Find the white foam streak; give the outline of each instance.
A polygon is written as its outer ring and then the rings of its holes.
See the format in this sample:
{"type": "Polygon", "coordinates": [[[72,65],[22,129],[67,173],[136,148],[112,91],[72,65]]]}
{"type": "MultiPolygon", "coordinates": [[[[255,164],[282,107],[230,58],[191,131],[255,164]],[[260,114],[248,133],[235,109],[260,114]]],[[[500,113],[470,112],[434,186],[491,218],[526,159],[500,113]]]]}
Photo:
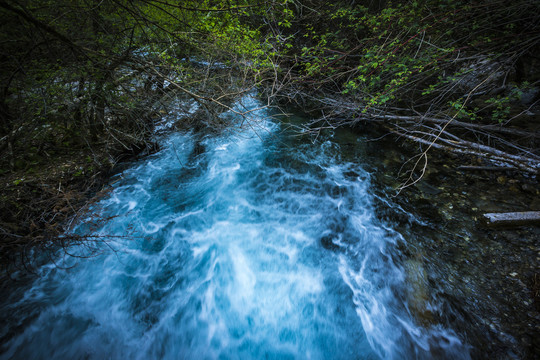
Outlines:
{"type": "MultiPolygon", "coordinates": [[[[42,268],[43,277],[13,306],[41,309],[26,315],[28,323],[23,332],[12,338],[0,358],[131,358],[135,359],[224,358],[371,359],[376,357],[388,359],[412,356],[427,357],[436,338],[444,338],[449,347],[459,347],[459,340],[445,329],[422,329],[415,325],[406,308],[395,296],[404,285],[404,274],[392,259],[392,249],[397,237],[376,220],[372,207],[368,175],[359,165],[339,161],[339,147],[335,144],[282,146],[282,139],[277,139],[279,127],[258,110],[250,114],[246,127],[233,134],[201,139],[191,134],[178,134],[162,139],[163,150],[125,171],[110,195],[94,209],[108,220],[93,229],[83,222],[76,231],[129,236],[110,244],[119,250],[79,264],[69,272],[58,271],[49,266],[42,268]]],[[[258,102],[248,99],[238,109],[258,107],[258,102]]]]}

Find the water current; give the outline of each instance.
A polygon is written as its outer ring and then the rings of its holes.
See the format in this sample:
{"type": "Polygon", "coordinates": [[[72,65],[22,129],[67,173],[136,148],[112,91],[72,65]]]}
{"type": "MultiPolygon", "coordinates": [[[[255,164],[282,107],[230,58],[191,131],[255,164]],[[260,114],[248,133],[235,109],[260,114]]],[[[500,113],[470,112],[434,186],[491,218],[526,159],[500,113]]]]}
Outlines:
{"type": "MultiPolygon", "coordinates": [[[[311,143],[272,118],[267,110],[254,110],[246,120],[231,112],[222,116],[237,125],[225,133],[203,136],[188,132],[170,132],[160,137],[161,151],[132,164],[114,179],[111,191],[91,208],[91,212],[74,227],[73,233],[101,238],[102,254],[85,260],[67,256],[60,265],[71,269],[59,269],[57,262],[40,267],[40,277],[27,287],[12,291],[1,304],[2,313],[12,315],[11,321],[0,326],[4,339],[0,359],[368,359],[394,359],[469,358],[469,347],[455,330],[440,324],[421,324],[414,315],[407,294],[408,284],[398,247],[403,237],[376,216],[369,174],[362,166],[362,159],[352,162],[341,157],[340,143],[325,135],[311,143]]],[[[237,110],[254,109],[261,104],[248,96],[235,106],[237,110]]],[[[83,255],[86,247],[75,247],[69,252],[83,255]]]]}

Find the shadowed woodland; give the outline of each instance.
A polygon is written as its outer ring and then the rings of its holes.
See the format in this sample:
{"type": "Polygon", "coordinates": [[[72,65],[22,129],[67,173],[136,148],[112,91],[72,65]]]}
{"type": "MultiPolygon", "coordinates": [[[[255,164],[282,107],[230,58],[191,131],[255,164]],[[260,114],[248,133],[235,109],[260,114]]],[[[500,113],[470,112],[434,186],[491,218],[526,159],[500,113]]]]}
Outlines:
{"type": "Polygon", "coordinates": [[[29,264],[29,251],[35,247],[54,248],[85,239],[67,239],[61,235],[89,197],[97,192],[120,161],[157,150],[151,139],[157,121],[168,113],[171,104],[199,103],[197,113],[179,118],[175,126],[200,131],[222,131],[228,124],[220,116],[240,95],[255,89],[270,107],[294,103],[315,118],[302,126],[316,138],[321,129],[370,124],[418,144],[418,154],[403,165],[399,191],[417,182],[429,166],[429,153],[434,151],[461,156],[464,169],[509,169],[535,177],[540,166],[539,139],[540,87],[539,52],[540,34],[540,4],[534,0],[498,1],[314,1],[308,0],[240,1],[90,1],[1,0],[0,5],[0,81],[0,138],[2,193],[0,228],[2,264],[29,264]]]}

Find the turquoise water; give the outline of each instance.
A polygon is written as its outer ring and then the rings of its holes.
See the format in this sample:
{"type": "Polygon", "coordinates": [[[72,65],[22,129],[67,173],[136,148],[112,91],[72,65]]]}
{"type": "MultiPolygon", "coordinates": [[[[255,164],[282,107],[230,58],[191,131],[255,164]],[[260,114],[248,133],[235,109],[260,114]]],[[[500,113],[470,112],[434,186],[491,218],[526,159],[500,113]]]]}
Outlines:
{"type": "MultiPolygon", "coordinates": [[[[408,306],[406,274],[399,260],[398,246],[402,236],[375,217],[369,173],[362,168],[362,160],[351,162],[340,159],[341,145],[329,136],[310,143],[271,118],[266,110],[256,110],[243,120],[231,112],[223,117],[238,124],[231,131],[217,135],[199,136],[185,131],[161,136],[161,151],[135,163],[116,178],[112,191],[92,208],[87,219],[80,219],[73,232],[105,238],[108,243],[98,244],[103,253],[90,259],[66,258],[59,264],[72,269],[64,270],[52,264],[40,268],[41,277],[30,286],[10,293],[0,306],[3,314],[13,314],[13,319],[2,326],[2,335],[8,340],[2,345],[0,359],[394,359],[469,358],[468,347],[454,330],[440,325],[418,325],[408,306]]],[[[255,109],[261,104],[246,96],[236,109],[255,109]]],[[[70,252],[84,255],[85,247],[74,247],[70,252]]]]}

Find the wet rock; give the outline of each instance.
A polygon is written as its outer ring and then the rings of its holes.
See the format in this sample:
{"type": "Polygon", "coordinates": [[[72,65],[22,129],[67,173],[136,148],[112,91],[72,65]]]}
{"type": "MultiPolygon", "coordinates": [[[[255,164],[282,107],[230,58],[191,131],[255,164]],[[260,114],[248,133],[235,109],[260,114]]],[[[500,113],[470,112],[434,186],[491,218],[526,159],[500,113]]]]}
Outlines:
{"type": "Polygon", "coordinates": [[[540,198],[536,197],[538,198],[534,198],[529,205],[529,209],[533,211],[538,210],[540,210],[540,198]]]}
{"type": "Polygon", "coordinates": [[[528,106],[532,104],[537,100],[540,95],[540,88],[536,87],[531,88],[523,90],[520,97],[520,101],[523,105],[528,106]]]}
{"type": "Polygon", "coordinates": [[[439,222],[443,220],[439,213],[438,209],[435,207],[434,203],[426,199],[418,198],[420,199],[415,199],[414,204],[413,203],[415,212],[422,216],[423,218],[432,220],[434,222],[439,222]]]}
{"type": "Polygon", "coordinates": [[[408,284],[407,301],[411,312],[420,324],[426,327],[433,323],[434,319],[433,314],[429,309],[429,290],[426,271],[421,260],[417,258],[413,258],[405,261],[404,266],[408,284]]]}
{"type": "Polygon", "coordinates": [[[340,246],[334,243],[335,236],[331,235],[328,235],[321,237],[320,242],[323,247],[328,250],[333,251],[338,251],[340,248],[340,246]]]}
{"type": "Polygon", "coordinates": [[[352,171],[345,172],[344,175],[346,179],[351,180],[355,180],[361,176],[356,172],[351,170],[352,171]]]}
{"type": "Polygon", "coordinates": [[[537,190],[536,187],[533,186],[527,183],[523,183],[521,187],[523,191],[530,193],[536,193],[537,190]]]}
{"type": "Polygon", "coordinates": [[[438,188],[431,185],[424,181],[421,181],[417,183],[416,186],[423,194],[430,195],[437,195],[441,193],[441,190],[438,188]]]}

